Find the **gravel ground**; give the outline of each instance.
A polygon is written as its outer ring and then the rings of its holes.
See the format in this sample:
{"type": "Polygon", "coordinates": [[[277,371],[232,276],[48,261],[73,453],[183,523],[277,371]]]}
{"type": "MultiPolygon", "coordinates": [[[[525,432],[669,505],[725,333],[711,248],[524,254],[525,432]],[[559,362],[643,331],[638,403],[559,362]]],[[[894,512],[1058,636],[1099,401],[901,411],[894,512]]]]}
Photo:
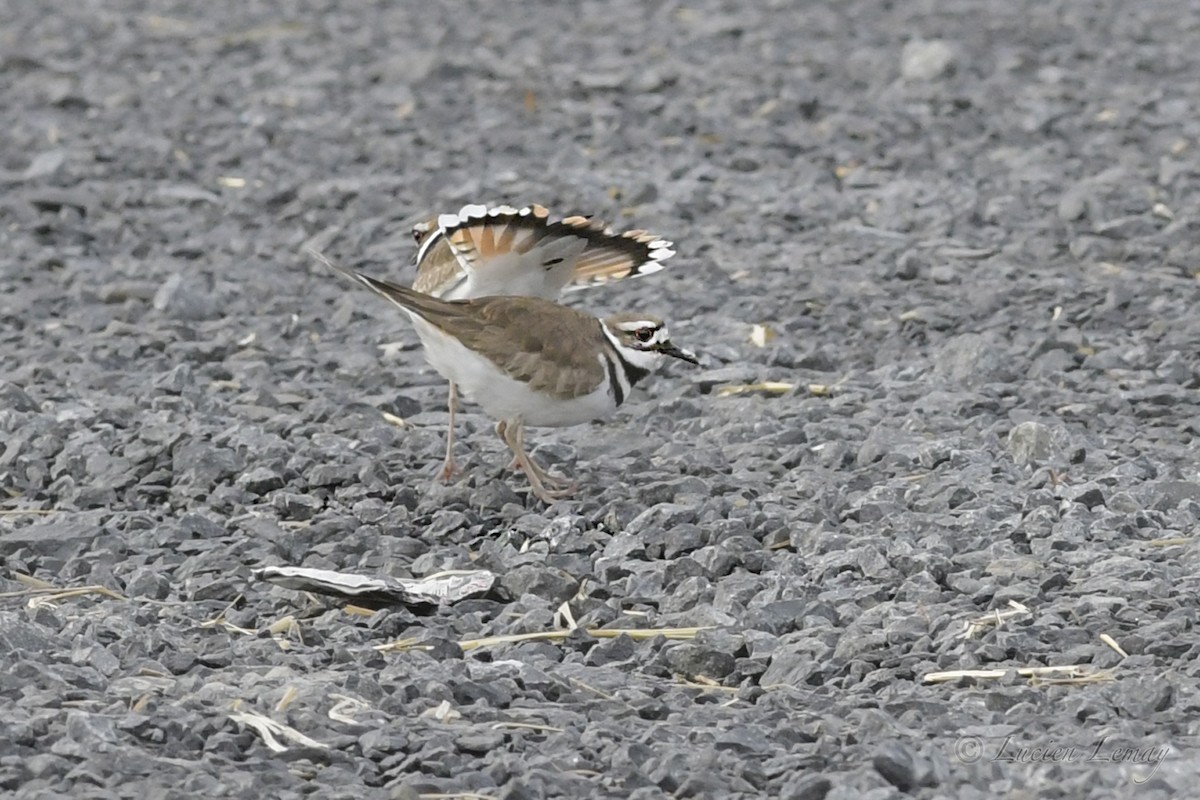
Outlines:
{"type": "Polygon", "coordinates": [[[1110,2],[564,3],[488,4],[91,2],[45,6],[17,0],[0,12],[0,494],[0,791],[16,797],[173,798],[653,797],[928,798],[1186,796],[1199,780],[1197,566],[1200,296],[1200,12],[1186,1],[1110,2]],[[703,353],[703,366],[670,365],[608,423],[530,434],[538,459],[581,477],[579,497],[548,508],[529,498],[482,415],[463,417],[465,479],[432,486],[443,446],[444,383],[424,365],[407,322],[379,299],[337,280],[299,254],[309,244],[369,273],[408,281],[413,220],[479,200],[542,203],[668,234],[680,251],[663,275],[575,297],[593,312],[645,309],[668,317],[676,341],[703,353]],[[494,594],[422,614],[400,608],[365,616],[251,579],[265,565],[297,565],[413,578],[446,569],[492,569],[501,579],[494,594]],[[462,651],[462,640],[564,628],[563,601],[581,628],[709,627],[690,638],[532,640],[462,651]],[[1080,664],[1088,680],[1028,682],[1012,669],[1080,664]],[[935,670],[1008,669],[1001,679],[926,683],[935,670]],[[59,587],[101,586],[114,594],[32,595],[19,574],[59,587]],[[791,382],[788,393],[722,395],[722,384],[791,382]],[[754,323],[776,334],[763,348],[750,341],[754,323]],[[420,645],[398,653],[375,648],[401,638],[420,645]]]}

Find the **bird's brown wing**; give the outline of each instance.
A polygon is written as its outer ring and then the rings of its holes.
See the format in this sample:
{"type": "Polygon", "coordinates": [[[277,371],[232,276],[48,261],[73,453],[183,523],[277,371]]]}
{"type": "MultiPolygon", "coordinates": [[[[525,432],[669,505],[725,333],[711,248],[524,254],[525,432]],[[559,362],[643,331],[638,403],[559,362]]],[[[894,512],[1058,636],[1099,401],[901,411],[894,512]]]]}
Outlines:
{"type": "Polygon", "coordinates": [[[606,345],[599,320],[587,314],[538,298],[512,297],[489,297],[453,303],[463,312],[444,316],[439,320],[424,318],[446,332],[457,337],[468,347],[483,355],[507,375],[530,386],[533,390],[564,399],[587,395],[601,385],[605,377],[605,371],[599,355],[600,349],[606,345]]]}
{"type": "Polygon", "coordinates": [[[586,395],[601,385],[606,375],[599,353],[606,344],[599,320],[588,314],[538,298],[499,296],[469,300],[447,301],[404,287],[342,268],[318,253],[312,253],[323,263],[364,285],[403,309],[418,316],[440,330],[459,339],[466,347],[481,354],[508,376],[529,385],[531,389],[564,399],[586,395]]]}

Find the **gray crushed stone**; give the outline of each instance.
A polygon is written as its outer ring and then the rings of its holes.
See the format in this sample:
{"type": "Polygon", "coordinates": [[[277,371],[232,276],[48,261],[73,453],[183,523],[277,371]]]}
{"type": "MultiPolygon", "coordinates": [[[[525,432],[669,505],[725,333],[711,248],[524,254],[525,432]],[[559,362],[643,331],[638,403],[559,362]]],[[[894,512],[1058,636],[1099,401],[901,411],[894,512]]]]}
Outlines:
{"type": "Polygon", "coordinates": [[[112,3],[0,9],[0,186],[0,793],[19,798],[413,798],[435,794],[528,800],[557,797],[927,798],[1189,796],[1196,784],[1197,631],[1200,398],[1200,169],[1200,16],[1189,3],[987,3],[669,4],[420,4],[112,3]],[[663,232],[680,250],[663,275],[571,298],[595,313],[640,308],[666,315],[676,340],[703,353],[701,368],[668,367],[608,423],[530,434],[536,457],[581,479],[579,496],[548,509],[528,497],[485,418],[467,407],[459,430],[466,475],[448,486],[431,484],[443,449],[445,385],[421,360],[413,332],[385,303],[338,282],[300,254],[306,244],[373,274],[408,280],[413,221],[478,201],[537,202],[663,232]],[[451,569],[495,570],[501,591],[426,614],[395,608],[365,616],[251,579],[262,565],[294,565],[413,578],[451,569]],[[1011,670],[1075,664],[1107,680],[1031,683],[1011,670]],[[594,637],[586,629],[699,628],[694,637],[594,637]],[[931,671],[1008,669],[1003,679],[926,684],[931,671]],[[473,649],[474,639],[565,629],[569,617],[581,628],[557,641],[520,637],[473,649]],[[60,588],[98,586],[118,594],[32,595],[21,574],[60,588]],[[789,382],[783,393],[723,394],[724,385],[789,382]],[[284,725],[275,750],[246,718],[284,725]],[[749,340],[755,323],[775,333],[763,348],[749,340]]]}

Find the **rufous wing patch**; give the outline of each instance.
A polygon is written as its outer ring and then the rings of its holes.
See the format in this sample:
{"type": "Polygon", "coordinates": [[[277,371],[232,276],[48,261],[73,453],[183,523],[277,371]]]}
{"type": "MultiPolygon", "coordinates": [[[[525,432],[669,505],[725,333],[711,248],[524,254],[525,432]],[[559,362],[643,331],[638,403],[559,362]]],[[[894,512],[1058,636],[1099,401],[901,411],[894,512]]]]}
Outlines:
{"type": "Polygon", "coordinates": [[[476,205],[464,207],[457,215],[442,215],[439,221],[452,250],[465,269],[473,269],[489,260],[512,252],[525,253],[545,235],[549,213],[543,206],[533,205],[517,209],[510,206],[499,206],[491,208],[476,205]]]}

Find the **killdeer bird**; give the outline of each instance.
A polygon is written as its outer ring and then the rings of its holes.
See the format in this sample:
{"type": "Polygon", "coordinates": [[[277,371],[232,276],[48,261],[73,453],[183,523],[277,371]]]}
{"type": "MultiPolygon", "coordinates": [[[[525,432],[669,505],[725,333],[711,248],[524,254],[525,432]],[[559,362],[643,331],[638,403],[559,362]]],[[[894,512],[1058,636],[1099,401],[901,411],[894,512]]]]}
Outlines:
{"type": "MultiPolygon", "coordinates": [[[[520,295],[554,300],[565,290],[579,289],[661,271],[663,262],[674,254],[672,243],[640,229],[616,234],[602,222],[579,215],[556,220],[539,204],[518,209],[508,206],[465,205],[457,214],[443,214],[414,226],[416,277],[412,289],[447,301],[497,295],[520,295]]],[[[454,430],[457,399],[456,384],[450,381],[448,401],[449,418],[445,461],[439,475],[445,481],[458,472],[454,457],[454,430]]]]}
{"type": "Polygon", "coordinates": [[[668,356],[698,364],[695,355],[672,344],[663,321],[642,314],[622,314],[604,320],[537,297],[497,296],[447,301],[337,266],[319,252],[309,251],[314,258],[369,288],[406,312],[413,322],[430,365],[497,421],[496,432],[514,454],[516,464],[527,474],[534,495],[548,504],[573,492],[573,482],[549,474],[528,456],[524,446],[524,426],[571,426],[611,415],[627,398],[633,386],[668,356]]]}

